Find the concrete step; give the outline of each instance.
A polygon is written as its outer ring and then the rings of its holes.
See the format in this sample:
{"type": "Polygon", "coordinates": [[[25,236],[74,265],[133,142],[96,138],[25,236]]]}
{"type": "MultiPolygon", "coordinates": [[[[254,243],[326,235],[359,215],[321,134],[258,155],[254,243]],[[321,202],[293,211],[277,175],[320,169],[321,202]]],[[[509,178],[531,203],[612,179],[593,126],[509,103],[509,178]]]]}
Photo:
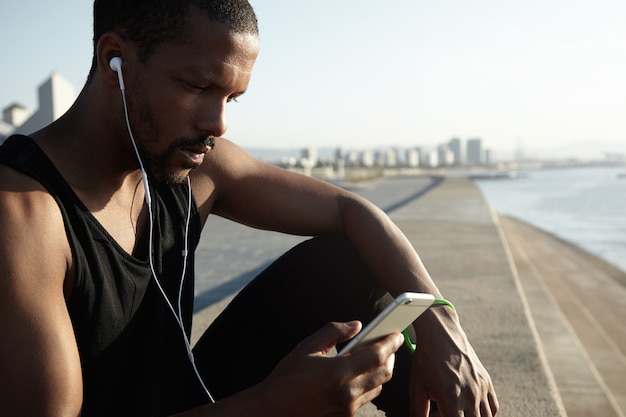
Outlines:
{"type": "Polygon", "coordinates": [[[501,217],[502,230],[511,252],[517,272],[549,369],[569,417],[597,416],[608,417],[623,417],[626,409],[626,288],[621,283],[626,275],[618,269],[570,244],[520,221],[506,217],[501,217]]]}
{"type": "Polygon", "coordinates": [[[500,416],[564,416],[558,396],[546,370],[518,283],[510,262],[495,215],[478,187],[466,178],[448,178],[442,184],[419,199],[394,212],[391,217],[405,233],[419,253],[430,273],[446,297],[455,304],[468,337],[491,376],[495,385],[501,407],[500,416]]]}
{"type": "MultiPolygon", "coordinates": [[[[561,417],[565,415],[554,379],[546,366],[545,356],[542,351],[524,293],[520,291],[520,285],[496,217],[479,189],[469,180],[462,178],[449,178],[418,199],[408,202],[391,213],[391,217],[405,233],[422,258],[427,268],[447,298],[455,304],[469,338],[493,379],[501,406],[500,415],[511,417],[561,417]]],[[[194,315],[193,340],[214,318],[228,301],[228,297],[194,315]]],[[[359,412],[359,417],[382,416],[379,411],[369,407],[359,412]]]]}

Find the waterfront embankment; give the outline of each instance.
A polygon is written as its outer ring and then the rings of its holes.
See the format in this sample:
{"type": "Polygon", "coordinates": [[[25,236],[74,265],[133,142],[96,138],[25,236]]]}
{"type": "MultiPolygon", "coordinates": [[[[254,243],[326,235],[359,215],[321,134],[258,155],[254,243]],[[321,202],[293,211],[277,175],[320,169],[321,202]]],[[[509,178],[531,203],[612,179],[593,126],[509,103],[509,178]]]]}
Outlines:
{"type": "Polygon", "coordinates": [[[626,273],[596,256],[562,239],[513,218],[501,216],[500,220],[505,242],[510,250],[521,293],[527,303],[531,321],[544,354],[544,359],[569,417],[601,416],[606,417],[623,417],[626,412],[626,319],[626,273]]]}
{"type": "MultiPolygon", "coordinates": [[[[612,341],[602,340],[613,351],[613,358],[608,358],[606,349],[600,351],[606,365],[613,364],[617,373],[607,377],[599,373],[600,365],[590,359],[595,355],[576,332],[570,320],[580,321],[581,317],[570,319],[552,291],[560,291],[545,284],[530,285],[537,275],[527,276],[528,270],[547,268],[540,276],[544,280],[576,274],[583,289],[570,289],[575,294],[589,296],[589,305],[601,304],[606,294],[584,288],[585,276],[596,277],[604,274],[601,262],[566,243],[509,218],[499,218],[493,211],[478,187],[466,178],[446,178],[434,186],[431,178],[405,178],[389,184],[382,179],[377,182],[353,184],[355,190],[373,200],[381,197],[380,207],[393,207],[389,214],[409,238],[443,292],[457,307],[465,330],[492,377],[498,393],[503,416],[623,416],[623,394],[612,388],[626,385],[620,366],[624,367],[624,339],[612,341]],[[393,205],[404,188],[406,196],[414,194],[416,198],[404,200],[402,205],[393,205]],[[430,190],[424,194],[415,193],[418,186],[430,190]],[[578,374],[562,374],[563,368],[578,374]],[[552,244],[551,250],[542,250],[552,244]],[[561,366],[554,359],[561,359],[561,366]]],[[[240,272],[228,280],[235,284],[220,283],[221,292],[213,302],[204,302],[204,307],[196,312],[193,331],[195,339],[229,300],[233,293],[272,257],[296,243],[299,239],[266,232],[248,231],[219,219],[213,219],[200,245],[198,266],[200,298],[214,292],[207,281],[215,278],[214,271],[223,271],[223,264],[240,272]],[[231,252],[215,253],[215,241],[231,247],[231,252]],[[249,263],[250,259],[256,260],[257,268],[249,263]]],[[[607,275],[600,281],[590,285],[616,294],[606,311],[615,313],[611,327],[601,331],[607,334],[620,332],[619,317],[624,317],[624,297],[619,300],[620,291],[625,291],[617,276],[607,275]]],[[[360,412],[360,417],[381,415],[370,407],[360,412]]],[[[597,322],[610,315],[596,315],[590,322],[597,322]]],[[[565,301],[573,299],[564,292],[560,295],[565,301]]],[[[597,337],[590,337],[591,344],[597,337]]]]}

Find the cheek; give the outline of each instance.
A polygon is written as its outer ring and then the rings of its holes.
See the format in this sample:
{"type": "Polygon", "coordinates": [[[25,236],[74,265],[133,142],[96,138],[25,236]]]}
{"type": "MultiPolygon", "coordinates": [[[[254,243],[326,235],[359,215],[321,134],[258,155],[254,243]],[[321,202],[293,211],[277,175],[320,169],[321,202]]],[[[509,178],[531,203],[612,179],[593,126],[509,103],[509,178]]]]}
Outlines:
{"type": "Polygon", "coordinates": [[[160,83],[161,87],[153,89],[144,89],[143,94],[139,100],[140,108],[140,123],[144,132],[151,137],[148,141],[152,142],[171,141],[181,138],[196,137],[198,121],[203,119],[210,105],[208,96],[200,94],[190,94],[174,83],[160,83]]]}
{"type": "Polygon", "coordinates": [[[184,135],[185,131],[192,128],[194,115],[196,113],[197,105],[194,100],[187,97],[173,95],[161,95],[155,103],[158,108],[158,114],[160,115],[159,122],[162,127],[165,131],[171,131],[178,132],[178,136],[184,135]]]}
{"type": "Polygon", "coordinates": [[[161,130],[158,122],[157,117],[150,107],[145,103],[139,103],[135,113],[136,117],[132,126],[133,130],[137,130],[136,135],[138,140],[145,142],[153,142],[157,140],[161,130]]]}
{"type": "Polygon", "coordinates": [[[187,131],[191,125],[191,117],[193,109],[189,104],[178,100],[161,96],[152,101],[151,105],[143,107],[141,111],[142,124],[145,130],[154,136],[153,141],[173,140],[188,135],[187,131]]]}

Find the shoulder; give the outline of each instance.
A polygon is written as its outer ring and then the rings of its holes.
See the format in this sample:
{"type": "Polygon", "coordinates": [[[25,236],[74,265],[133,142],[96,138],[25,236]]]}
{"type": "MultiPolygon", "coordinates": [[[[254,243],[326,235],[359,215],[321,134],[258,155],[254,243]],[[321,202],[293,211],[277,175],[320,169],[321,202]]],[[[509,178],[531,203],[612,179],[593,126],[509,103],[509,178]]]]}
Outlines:
{"type": "Polygon", "coordinates": [[[0,373],[4,381],[21,380],[22,384],[7,384],[0,396],[0,403],[10,410],[20,410],[20,414],[41,415],[45,409],[63,414],[80,408],[82,389],[79,357],[72,327],[66,307],[64,287],[70,260],[70,254],[61,213],[53,198],[36,180],[0,164],[0,373]]]}
{"type": "Polygon", "coordinates": [[[344,190],[327,182],[281,168],[258,160],[240,148],[222,138],[207,156],[202,166],[192,174],[192,185],[197,202],[204,219],[211,213],[257,228],[284,232],[293,234],[312,235],[334,232],[340,227],[340,210],[343,200],[355,198],[344,190]]]}
{"type": "Polygon", "coordinates": [[[71,257],[63,220],[60,210],[55,200],[39,182],[7,166],[0,165],[0,231],[0,267],[7,268],[7,263],[11,261],[10,269],[15,269],[17,274],[22,271],[43,267],[48,270],[56,271],[55,275],[62,272],[62,276],[58,277],[61,281],[55,284],[63,284],[71,257]]]}
{"type": "Polygon", "coordinates": [[[190,176],[194,197],[205,218],[210,213],[214,203],[218,200],[226,197],[229,193],[236,192],[236,187],[245,184],[246,179],[255,178],[259,179],[267,176],[269,172],[277,168],[258,160],[236,144],[225,138],[216,138],[216,145],[205,157],[203,164],[196,170],[192,172],[190,176]]]}
{"type": "Polygon", "coordinates": [[[242,148],[226,138],[216,138],[216,146],[206,156],[205,160],[199,171],[214,178],[218,182],[225,178],[232,179],[248,175],[262,168],[265,165],[255,158],[242,148]]]}
{"type": "Polygon", "coordinates": [[[11,222],[22,222],[26,221],[40,225],[43,223],[50,223],[50,228],[63,222],[58,206],[54,199],[46,189],[35,179],[4,165],[0,165],[0,210],[4,216],[0,216],[0,220],[11,220],[11,222]]]}

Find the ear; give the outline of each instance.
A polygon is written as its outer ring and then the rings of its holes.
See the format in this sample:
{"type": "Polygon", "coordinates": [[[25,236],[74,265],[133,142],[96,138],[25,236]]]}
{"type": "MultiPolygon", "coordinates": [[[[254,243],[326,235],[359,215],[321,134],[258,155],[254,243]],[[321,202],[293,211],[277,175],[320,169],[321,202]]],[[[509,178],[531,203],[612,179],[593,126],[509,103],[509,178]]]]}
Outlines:
{"type": "Polygon", "coordinates": [[[115,88],[119,88],[118,81],[118,74],[110,68],[109,63],[113,57],[120,57],[124,63],[132,57],[132,49],[128,43],[115,32],[107,32],[100,37],[96,46],[97,66],[97,75],[102,79],[105,84],[115,88]]]}

